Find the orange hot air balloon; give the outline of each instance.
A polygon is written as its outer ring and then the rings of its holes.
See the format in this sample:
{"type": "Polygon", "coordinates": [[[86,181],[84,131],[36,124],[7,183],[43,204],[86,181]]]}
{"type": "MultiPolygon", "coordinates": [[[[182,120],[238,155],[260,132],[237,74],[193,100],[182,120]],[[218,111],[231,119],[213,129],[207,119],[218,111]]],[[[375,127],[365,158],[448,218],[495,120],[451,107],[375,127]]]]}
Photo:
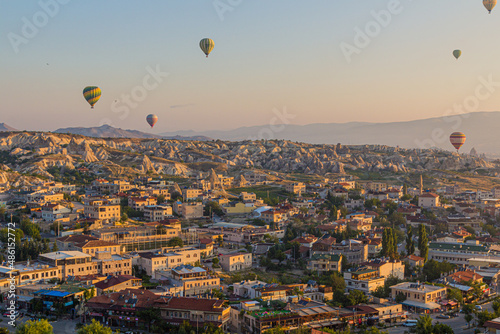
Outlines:
{"type": "Polygon", "coordinates": [[[455,132],[450,135],[450,141],[457,151],[458,152],[461,147],[462,147],[466,140],[466,137],[464,133],[460,132],[455,132]]]}

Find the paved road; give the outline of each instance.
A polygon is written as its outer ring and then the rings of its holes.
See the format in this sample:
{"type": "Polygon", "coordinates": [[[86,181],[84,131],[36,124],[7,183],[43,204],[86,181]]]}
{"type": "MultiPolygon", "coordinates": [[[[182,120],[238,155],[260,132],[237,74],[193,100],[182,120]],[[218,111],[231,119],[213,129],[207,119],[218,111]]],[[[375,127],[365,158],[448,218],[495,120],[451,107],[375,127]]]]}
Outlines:
{"type": "MultiPolygon", "coordinates": [[[[452,328],[455,333],[466,334],[472,334],[476,328],[473,320],[470,325],[470,328],[467,327],[467,323],[464,319],[464,314],[460,313],[458,317],[449,319],[438,319],[436,314],[431,315],[432,320],[433,318],[433,323],[439,322],[448,325],[452,328]]],[[[397,327],[393,327],[387,330],[389,334],[403,334],[404,332],[409,330],[409,327],[399,326],[397,327]]],[[[481,305],[483,310],[487,310],[493,313],[492,301],[481,305]]],[[[409,318],[414,319],[418,319],[418,315],[413,315],[409,318]]]]}
{"type": "MultiPolygon", "coordinates": [[[[78,321],[77,319],[73,320],[61,320],[50,322],[53,327],[55,333],[60,334],[58,333],[65,334],[72,334],[76,332],[75,328],[78,321]]],[[[15,328],[8,324],[9,319],[5,317],[2,317],[3,322],[0,322],[0,326],[8,329],[10,333],[15,333],[15,328]]],[[[29,320],[29,317],[24,317],[16,320],[16,325],[18,326],[22,323],[24,323],[29,320]]]]}

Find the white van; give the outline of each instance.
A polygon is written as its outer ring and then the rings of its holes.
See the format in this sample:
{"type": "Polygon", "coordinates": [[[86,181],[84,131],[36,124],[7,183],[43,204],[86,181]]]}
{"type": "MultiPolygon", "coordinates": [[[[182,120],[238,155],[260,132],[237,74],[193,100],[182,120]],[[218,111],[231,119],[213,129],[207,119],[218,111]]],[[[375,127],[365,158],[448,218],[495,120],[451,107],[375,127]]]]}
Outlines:
{"type": "Polygon", "coordinates": [[[417,324],[417,320],[406,320],[403,324],[404,326],[409,327],[415,327],[417,324]]]}

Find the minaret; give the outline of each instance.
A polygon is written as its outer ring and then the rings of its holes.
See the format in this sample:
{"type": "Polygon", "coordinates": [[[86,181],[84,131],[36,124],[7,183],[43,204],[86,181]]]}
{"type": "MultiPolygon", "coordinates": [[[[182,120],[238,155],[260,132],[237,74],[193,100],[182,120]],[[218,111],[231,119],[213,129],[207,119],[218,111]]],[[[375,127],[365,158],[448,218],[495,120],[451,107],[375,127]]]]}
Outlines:
{"type": "Polygon", "coordinates": [[[421,173],[420,178],[420,195],[422,195],[423,191],[423,177],[421,173]]]}

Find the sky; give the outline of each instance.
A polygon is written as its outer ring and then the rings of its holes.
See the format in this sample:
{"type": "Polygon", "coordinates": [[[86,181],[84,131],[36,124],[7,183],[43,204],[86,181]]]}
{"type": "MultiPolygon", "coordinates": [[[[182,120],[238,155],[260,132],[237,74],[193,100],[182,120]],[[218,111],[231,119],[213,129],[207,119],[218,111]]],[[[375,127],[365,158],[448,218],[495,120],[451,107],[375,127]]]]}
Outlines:
{"type": "Polygon", "coordinates": [[[291,124],[402,121],[442,116],[451,113],[500,110],[500,46],[496,35],[500,28],[500,6],[489,15],[480,0],[338,0],[293,1],[287,0],[185,0],[181,1],[77,0],[0,0],[0,98],[0,121],[20,130],[53,130],[65,127],[90,127],[108,124],[116,127],[156,133],[186,130],[223,130],[276,122],[276,114],[285,111],[291,124]],[[102,97],[92,110],[83,97],[82,89],[90,84],[102,88],[102,97]],[[200,49],[199,41],[206,36],[215,40],[215,48],[207,59],[200,49]],[[157,114],[160,119],[153,130],[144,120],[149,113],[157,114]],[[462,56],[458,61],[452,55],[453,49],[462,49],[462,56]]]}

